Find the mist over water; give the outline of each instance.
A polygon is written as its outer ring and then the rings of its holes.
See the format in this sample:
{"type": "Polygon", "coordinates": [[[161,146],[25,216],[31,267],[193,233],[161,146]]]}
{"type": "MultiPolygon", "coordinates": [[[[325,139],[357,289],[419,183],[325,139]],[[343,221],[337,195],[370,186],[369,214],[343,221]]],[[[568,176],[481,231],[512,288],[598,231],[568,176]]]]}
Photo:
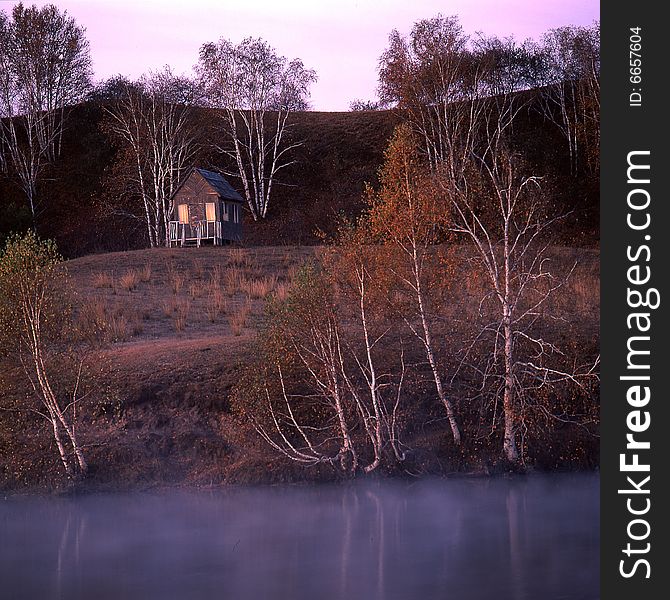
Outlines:
{"type": "Polygon", "coordinates": [[[91,495],[77,498],[10,498],[0,501],[0,597],[4,600],[207,599],[426,599],[590,599],[599,597],[599,478],[595,474],[486,479],[424,480],[414,483],[391,481],[357,482],[349,485],[241,488],[230,490],[91,495]]]}

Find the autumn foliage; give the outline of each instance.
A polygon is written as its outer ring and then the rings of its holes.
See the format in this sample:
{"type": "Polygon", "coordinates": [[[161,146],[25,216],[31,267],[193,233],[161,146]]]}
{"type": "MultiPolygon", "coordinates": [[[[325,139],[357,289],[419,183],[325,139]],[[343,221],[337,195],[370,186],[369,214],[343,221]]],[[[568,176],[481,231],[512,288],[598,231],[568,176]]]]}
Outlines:
{"type": "Polygon", "coordinates": [[[304,465],[330,464],[349,474],[403,468],[413,451],[405,438],[427,420],[426,405],[416,403],[409,381],[430,383],[430,406],[440,406],[454,456],[475,452],[484,422],[490,422],[487,438],[498,439],[500,456],[517,468],[532,451],[529,433],[544,435],[558,425],[588,428],[593,425],[594,385],[597,380],[597,357],[569,356],[551,337],[550,299],[572,273],[553,269],[550,259],[551,226],[556,222],[538,178],[530,174],[522,158],[506,149],[503,137],[490,138],[486,157],[470,156],[464,164],[469,185],[453,184],[446,173],[433,171],[420,149],[420,140],[409,125],[399,125],[391,139],[376,189],[366,188],[366,212],[355,222],[342,222],[335,243],[322,253],[319,262],[306,269],[283,301],[274,301],[262,338],[266,366],[257,377],[258,403],[249,403],[240,387],[238,406],[269,445],[285,457],[304,465]],[[472,306],[449,306],[463,270],[478,277],[480,290],[472,306]],[[471,244],[467,266],[459,258],[471,244]],[[464,394],[463,378],[476,384],[464,394]]]}

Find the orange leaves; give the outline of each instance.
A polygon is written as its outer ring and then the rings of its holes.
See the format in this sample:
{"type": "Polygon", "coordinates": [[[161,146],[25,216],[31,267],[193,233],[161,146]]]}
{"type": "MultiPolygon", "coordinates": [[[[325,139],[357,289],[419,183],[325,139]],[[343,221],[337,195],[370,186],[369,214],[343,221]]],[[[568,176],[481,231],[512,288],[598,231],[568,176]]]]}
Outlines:
{"type": "Polygon", "coordinates": [[[376,193],[369,188],[365,191],[369,208],[366,219],[370,235],[375,241],[396,243],[403,246],[412,245],[427,246],[444,238],[444,227],[448,213],[447,206],[430,170],[422,160],[418,150],[418,140],[407,123],[397,127],[385,154],[385,162],[380,171],[380,188],[376,193]]]}

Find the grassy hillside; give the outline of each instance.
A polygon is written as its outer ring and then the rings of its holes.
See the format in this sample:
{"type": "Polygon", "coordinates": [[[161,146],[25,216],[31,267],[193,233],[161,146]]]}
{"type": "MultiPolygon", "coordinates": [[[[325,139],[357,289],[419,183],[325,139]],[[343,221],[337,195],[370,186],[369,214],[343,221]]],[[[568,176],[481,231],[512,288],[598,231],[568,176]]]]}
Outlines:
{"type": "MultiPolygon", "coordinates": [[[[246,213],[244,245],[319,244],[320,234],[331,234],[340,216],[355,216],[362,210],[361,195],[366,181],[375,184],[387,142],[400,116],[389,110],[339,113],[305,112],[291,116],[290,140],[303,143],[293,154],[294,164],[282,171],[276,183],[267,220],[254,224],[246,213]]],[[[45,173],[40,193],[46,209],[39,222],[41,235],[55,238],[64,254],[69,257],[104,251],[145,248],[144,228],[140,221],[122,214],[134,201],[121,196],[118,169],[125,158],[103,127],[103,110],[93,103],[74,107],[71,114],[61,160],[45,173]]],[[[562,222],[560,236],[563,243],[590,247],[598,241],[598,181],[583,175],[575,177],[569,174],[565,145],[554,126],[545,121],[537,111],[530,110],[521,116],[515,127],[515,138],[533,165],[535,173],[543,176],[545,188],[553,190],[559,210],[572,211],[569,218],[562,222]]],[[[0,235],[29,224],[22,196],[16,184],[0,176],[0,235]]],[[[223,158],[205,145],[197,164],[207,168],[224,169],[223,158]]],[[[216,111],[202,109],[198,114],[204,136],[216,135],[210,128],[216,117],[216,111]]],[[[230,177],[232,185],[240,189],[239,182],[230,177]]]]}
{"type": "MultiPolygon", "coordinates": [[[[283,297],[302,263],[323,251],[318,247],[265,247],[244,249],[204,248],[144,250],[87,256],[66,263],[77,291],[76,302],[79,319],[95,348],[89,360],[99,370],[93,395],[100,400],[82,407],[79,429],[91,466],[90,483],[100,489],[168,484],[204,485],[222,483],[314,479],[336,476],[334,470],[302,469],[275,455],[246,422],[231,411],[231,392],[245,366],[255,365],[254,338],[263,321],[265,302],[273,295],[283,297]]],[[[473,384],[464,373],[449,388],[466,431],[483,431],[482,435],[468,435],[461,451],[451,444],[425,363],[408,349],[407,362],[412,365],[403,405],[404,439],[410,451],[405,467],[412,474],[488,470],[496,462],[499,451],[498,439],[490,434],[490,424],[481,423],[480,405],[473,400],[473,384]]],[[[593,357],[598,353],[599,276],[598,251],[557,247],[551,253],[558,272],[565,272],[577,261],[577,269],[552,302],[551,310],[558,318],[550,334],[559,338],[562,347],[593,357]]],[[[0,489],[51,488],[62,483],[61,468],[46,426],[36,416],[0,413],[0,489]]],[[[461,271],[454,274],[438,327],[440,359],[447,373],[454,371],[458,359],[454,341],[465,338],[475,319],[484,280],[463,260],[461,271]]],[[[536,440],[528,464],[541,468],[591,467],[597,464],[597,438],[581,427],[559,424],[545,439],[536,440]]],[[[2,374],[3,394],[17,399],[30,391],[18,370],[2,374]]],[[[467,249],[454,249],[467,257],[467,249]]]]}

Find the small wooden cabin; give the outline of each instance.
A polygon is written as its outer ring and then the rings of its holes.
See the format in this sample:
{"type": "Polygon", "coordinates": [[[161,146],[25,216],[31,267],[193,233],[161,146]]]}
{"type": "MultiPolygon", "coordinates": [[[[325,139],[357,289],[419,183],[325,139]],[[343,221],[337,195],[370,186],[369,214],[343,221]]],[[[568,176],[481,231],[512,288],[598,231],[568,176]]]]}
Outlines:
{"type": "Polygon", "coordinates": [[[200,245],[204,242],[210,242],[214,245],[220,245],[226,242],[241,241],[242,237],[241,213],[244,200],[220,174],[200,168],[193,168],[175,191],[172,197],[173,214],[169,223],[169,240],[170,246],[200,245]]]}

